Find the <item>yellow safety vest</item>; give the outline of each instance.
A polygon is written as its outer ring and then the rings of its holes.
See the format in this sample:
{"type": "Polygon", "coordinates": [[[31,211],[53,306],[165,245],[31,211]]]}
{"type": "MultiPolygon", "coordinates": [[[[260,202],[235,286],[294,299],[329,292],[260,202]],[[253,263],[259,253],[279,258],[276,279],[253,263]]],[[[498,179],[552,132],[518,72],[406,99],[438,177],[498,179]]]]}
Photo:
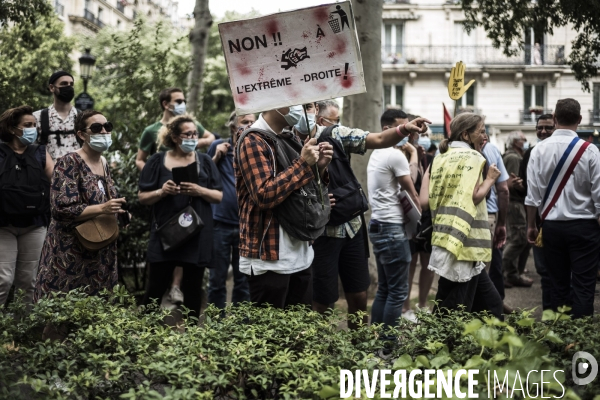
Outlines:
{"type": "Polygon", "coordinates": [[[481,154],[472,149],[460,148],[449,148],[447,152],[434,157],[430,172],[429,203],[433,218],[433,225],[432,244],[450,251],[458,260],[467,261],[491,261],[491,236],[488,219],[486,201],[481,201],[476,207],[472,197],[476,183],[482,181],[482,173],[486,160],[481,154]]]}

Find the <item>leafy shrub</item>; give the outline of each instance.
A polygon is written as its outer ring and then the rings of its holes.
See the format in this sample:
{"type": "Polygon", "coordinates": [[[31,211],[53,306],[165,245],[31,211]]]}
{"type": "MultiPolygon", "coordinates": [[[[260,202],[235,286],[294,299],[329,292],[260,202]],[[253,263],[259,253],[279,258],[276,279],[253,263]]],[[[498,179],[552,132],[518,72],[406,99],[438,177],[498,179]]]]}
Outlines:
{"type": "MultiPolygon", "coordinates": [[[[227,308],[223,317],[217,308],[209,307],[200,327],[196,318],[186,319],[178,330],[162,323],[168,312],[157,307],[137,308],[134,300],[123,287],[117,287],[114,292],[91,298],[77,291],[40,301],[26,318],[14,318],[23,312],[23,304],[16,300],[0,316],[0,397],[14,399],[135,399],[219,399],[256,398],[302,399],[339,397],[339,369],[397,369],[434,368],[447,369],[478,368],[483,376],[488,369],[507,370],[511,373],[533,369],[565,369],[563,385],[572,386],[569,363],[575,351],[585,350],[598,357],[599,320],[590,318],[573,321],[564,315],[546,313],[547,321],[539,323],[530,318],[528,312],[511,316],[506,324],[488,316],[454,312],[444,318],[420,313],[420,324],[404,323],[390,332],[383,332],[381,326],[363,325],[353,332],[337,329],[341,319],[337,312],[324,317],[298,306],[284,311],[271,308],[258,308],[247,304],[227,308]],[[69,336],[63,341],[41,341],[41,332],[47,324],[66,327],[69,336]],[[383,333],[397,336],[398,340],[382,341],[383,333]]],[[[600,389],[598,379],[578,394],[590,400],[600,389]]],[[[556,385],[546,387],[545,396],[561,394],[556,385]]],[[[486,397],[485,381],[480,379],[475,391],[486,397]]],[[[579,398],[573,389],[567,389],[565,397],[575,399],[579,398]]]]}

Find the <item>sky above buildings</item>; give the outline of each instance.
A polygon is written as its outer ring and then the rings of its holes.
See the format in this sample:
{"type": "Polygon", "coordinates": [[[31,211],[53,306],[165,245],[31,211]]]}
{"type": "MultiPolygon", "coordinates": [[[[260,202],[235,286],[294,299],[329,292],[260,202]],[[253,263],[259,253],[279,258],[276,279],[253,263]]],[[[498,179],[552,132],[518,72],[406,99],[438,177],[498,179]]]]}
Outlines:
{"type": "MultiPolygon", "coordinates": [[[[323,4],[334,3],[336,0],[306,0],[298,1],[266,0],[209,0],[209,7],[212,15],[218,18],[222,18],[226,11],[234,10],[243,13],[247,13],[253,9],[259,11],[261,15],[265,15],[282,11],[286,11],[323,4]]],[[[195,0],[179,0],[179,15],[184,16],[192,12],[195,4],[195,0]]]]}

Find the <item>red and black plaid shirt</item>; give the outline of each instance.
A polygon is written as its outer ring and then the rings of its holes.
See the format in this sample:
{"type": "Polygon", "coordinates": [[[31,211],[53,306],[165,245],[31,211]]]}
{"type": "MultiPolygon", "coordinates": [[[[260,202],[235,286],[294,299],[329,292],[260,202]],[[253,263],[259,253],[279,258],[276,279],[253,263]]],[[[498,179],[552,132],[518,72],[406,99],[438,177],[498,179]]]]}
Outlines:
{"type": "Polygon", "coordinates": [[[301,158],[296,159],[290,167],[274,175],[273,167],[276,162],[273,151],[274,144],[269,141],[269,145],[259,134],[252,132],[245,136],[240,146],[240,158],[234,157],[234,166],[240,223],[240,232],[239,255],[245,257],[273,261],[279,259],[279,224],[273,212],[274,208],[280,204],[294,191],[299,189],[315,178],[313,171],[306,161],[301,158]]]}

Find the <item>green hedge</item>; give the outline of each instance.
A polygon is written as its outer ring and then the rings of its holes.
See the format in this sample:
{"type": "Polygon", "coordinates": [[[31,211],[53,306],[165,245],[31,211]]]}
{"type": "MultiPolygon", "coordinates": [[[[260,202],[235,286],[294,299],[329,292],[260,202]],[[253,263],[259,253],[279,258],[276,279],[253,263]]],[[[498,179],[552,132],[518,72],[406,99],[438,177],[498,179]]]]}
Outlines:
{"type": "MultiPolygon", "coordinates": [[[[487,397],[486,370],[508,371],[512,378],[518,370],[523,378],[529,370],[564,370],[565,374],[558,374],[566,390],[564,397],[590,399],[600,392],[600,377],[586,387],[573,386],[571,374],[571,358],[576,351],[586,351],[600,359],[600,320],[590,318],[574,321],[564,314],[545,312],[545,322],[536,322],[527,311],[510,316],[505,323],[487,316],[456,312],[442,318],[431,314],[419,314],[420,324],[402,323],[392,334],[399,338],[394,341],[381,341],[383,333],[381,326],[363,326],[356,331],[339,330],[341,315],[334,313],[325,318],[300,306],[284,311],[271,308],[258,308],[248,304],[227,308],[223,318],[217,309],[210,307],[205,312],[202,324],[190,317],[178,330],[163,323],[167,312],[156,307],[140,308],[122,286],[111,293],[91,298],[77,291],[39,302],[27,317],[19,317],[25,309],[18,299],[0,312],[0,397],[14,399],[206,399],[269,398],[288,399],[339,398],[340,369],[402,369],[429,368],[450,369],[475,368],[480,370],[478,391],[481,399],[487,397]],[[68,327],[68,338],[63,341],[41,341],[41,332],[47,324],[68,327]]],[[[544,396],[562,395],[561,385],[555,382],[545,386],[544,396]]],[[[533,375],[528,382],[534,384],[538,377],[533,375]]],[[[514,398],[519,398],[521,392],[515,392],[514,398]]]]}

